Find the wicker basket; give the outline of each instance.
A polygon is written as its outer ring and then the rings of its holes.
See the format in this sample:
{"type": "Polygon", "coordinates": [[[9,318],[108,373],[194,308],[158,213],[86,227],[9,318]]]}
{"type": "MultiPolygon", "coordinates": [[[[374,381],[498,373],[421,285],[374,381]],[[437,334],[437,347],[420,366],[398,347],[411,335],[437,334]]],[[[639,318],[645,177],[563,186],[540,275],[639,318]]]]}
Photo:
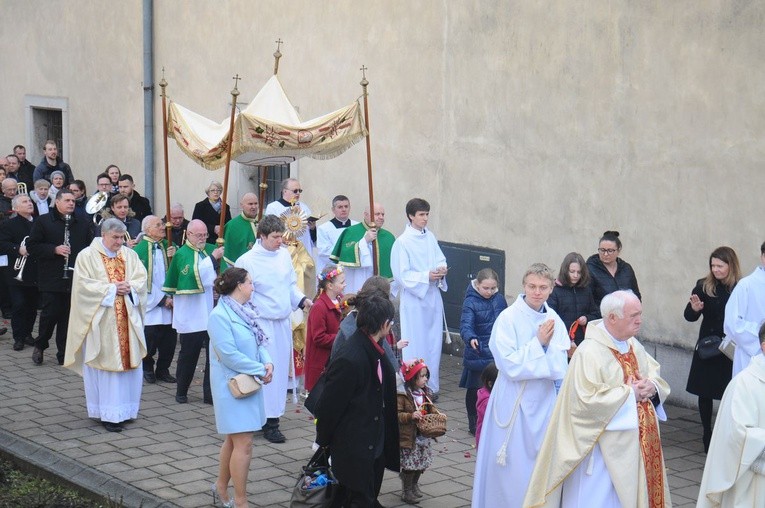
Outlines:
{"type": "Polygon", "coordinates": [[[445,435],[447,428],[447,416],[439,411],[435,405],[431,402],[425,402],[421,407],[425,409],[429,412],[422,416],[423,417],[415,422],[421,435],[427,438],[436,438],[445,435]]]}

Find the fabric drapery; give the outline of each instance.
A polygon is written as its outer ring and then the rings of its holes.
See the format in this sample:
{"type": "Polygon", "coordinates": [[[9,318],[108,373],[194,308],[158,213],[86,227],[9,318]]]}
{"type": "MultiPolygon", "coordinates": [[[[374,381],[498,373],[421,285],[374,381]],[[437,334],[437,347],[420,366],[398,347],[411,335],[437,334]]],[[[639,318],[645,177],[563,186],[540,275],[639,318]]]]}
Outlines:
{"type": "MultiPolygon", "coordinates": [[[[304,156],[320,159],[328,159],[338,156],[367,135],[358,101],[320,117],[305,121],[301,120],[283,90],[277,76],[272,76],[255,98],[235,119],[231,157],[242,164],[263,166],[285,164],[304,156]]],[[[217,170],[225,165],[228,147],[230,118],[217,123],[171,101],[168,106],[168,136],[174,139],[185,154],[208,170],[217,170]]]]}

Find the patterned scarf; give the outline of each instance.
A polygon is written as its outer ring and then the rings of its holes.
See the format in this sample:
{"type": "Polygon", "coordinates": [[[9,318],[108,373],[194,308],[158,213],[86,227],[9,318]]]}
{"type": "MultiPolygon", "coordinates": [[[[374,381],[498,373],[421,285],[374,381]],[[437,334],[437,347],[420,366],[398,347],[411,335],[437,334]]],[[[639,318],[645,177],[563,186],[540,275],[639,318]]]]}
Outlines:
{"type": "Polygon", "coordinates": [[[263,346],[268,344],[269,340],[268,338],[256,321],[258,313],[253,303],[248,300],[245,304],[241,304],[234,299],[229,295],[221,296],[221,300],[228,306],[250,327],[254,334],[258,345],[263,346]]]}

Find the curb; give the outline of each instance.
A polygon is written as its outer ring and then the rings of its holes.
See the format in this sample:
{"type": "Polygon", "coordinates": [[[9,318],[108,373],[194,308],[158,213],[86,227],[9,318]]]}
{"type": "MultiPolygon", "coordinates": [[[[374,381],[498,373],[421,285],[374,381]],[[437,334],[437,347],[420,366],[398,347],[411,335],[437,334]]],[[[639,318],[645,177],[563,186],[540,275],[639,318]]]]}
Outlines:
{"type": "Polygon", "coordinates": [[[45,447],[0,428],[0,456],[12,462],[24,471],[35,474],[49,480],[69,486],[96,500],[119,502],[126,508],[180,508],[180,506],[136,488],[112,476],[57,453],[45,447]]]}

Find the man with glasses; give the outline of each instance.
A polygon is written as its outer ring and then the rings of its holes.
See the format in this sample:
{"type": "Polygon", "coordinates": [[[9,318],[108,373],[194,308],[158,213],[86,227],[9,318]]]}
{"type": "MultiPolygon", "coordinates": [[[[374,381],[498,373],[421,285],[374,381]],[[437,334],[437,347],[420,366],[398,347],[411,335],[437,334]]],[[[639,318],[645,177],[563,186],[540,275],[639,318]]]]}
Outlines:
{"type": "Polygon", "coordinates": [[[180,335],[181,348],[178,355],[176,370],[177,385],[175,401],[182,404],[188,402],[187,391],[193,379],[200,352],[203,347],[206,351],[205,370],[203,384],[203,401],[208,404],[213,403],[209,377],[209,339],[207,331],[208,318],[213,308],[213,283],[216,277],[216,269],[224,251],[223,247],[216,248],[212,245],[207,243],[208,231],[203,221],[194,219],[190,222],[187,231],[187,242],[174,254],[161,291],[173,295],[173,326],[180,335]]]}
{"type": "Polygon", "coordinates": [[[161,219],[153,215],[143,218],[142,225],[143,236],[134,249],[147,271],[148,279],[147,285],[148,293],[145,309],[144,328],[147,352],[143,360],[143,377],[146,382],[152,384],[158,380],[168,383],[176,383],[176,378],[170,374],[169,369],[174,356],[177,340],[177,333],[172,327],[172,318],[173,298],[162,291],[170,258],[174,256],[176,248],[165,239],[166,230],[161,219]],[[154,353],[158,354],[155,371],[154,353]]]}
{"type": "MultiPolygon", "coordinates": [[[[274,215],[279,216],[287,209],[297,204],[307,217],[311,217],[311,211],[309,207],[301,201],[303,191],[298,180],[293,178],[288,178],[281,183],[282,196],[279,200],[269,203],[265,210],[264,215],[274,215]]],[[[302,242],[306,250],[313,256],[313,249],[316,245],[317,233],[315,220],[308,220],[308,229],[297,239],[302,242]]]]}
{"type": "Polygon", "coordinates": [[[170,221],[172,226],[171,233],[172,238],[171,239],[174,244],[181,247],[185,242],[185,233],[189,224],[189,220],[185,219],[185,213],[183,205],[179,203],[172,203],[170,209],[170,221]]]}

